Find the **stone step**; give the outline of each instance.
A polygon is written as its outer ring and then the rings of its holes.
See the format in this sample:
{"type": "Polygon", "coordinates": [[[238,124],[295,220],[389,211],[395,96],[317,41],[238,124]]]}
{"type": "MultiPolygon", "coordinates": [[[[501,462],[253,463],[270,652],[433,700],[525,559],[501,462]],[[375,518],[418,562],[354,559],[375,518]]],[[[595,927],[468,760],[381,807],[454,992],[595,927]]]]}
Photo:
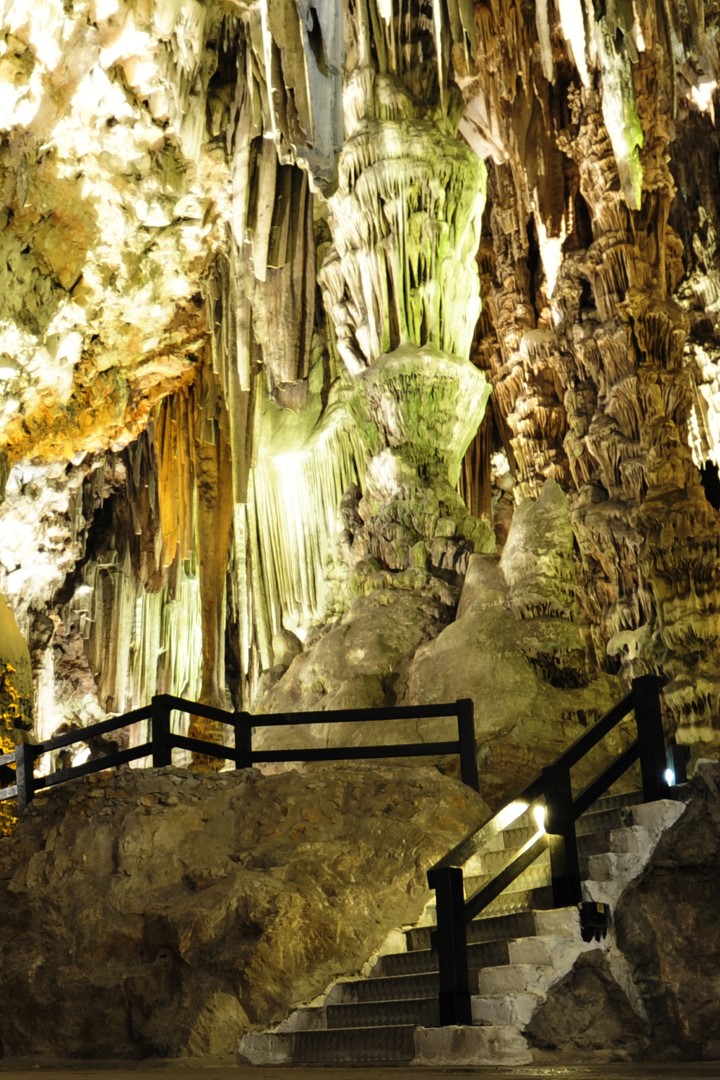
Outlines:
{"type": "Polygon", "coordinates": [[[555,976],[555,968],[550,964],[516,964],[493,967],[487,967],[477,972],[476,986],[478,995],[505,995],[543,992],[555,976]]]}
{"type": "Polygon", "coordinates": [[[546,999],[546,993],[528,991],[523,993],[473,995],[472,1000],[472,1015],[474,1024],[499,1025],[515,1025],[523,1029],[529,1022],[535,1011],[546,999]]]}
{"type": "Polygon", "coordinates": [[[644,801],[644,796],[642,790],[635,790],[621,793],[605,795],[595,802],[587,813],[599,812],[620,807],[625,808],[637,805],[644,801]]]}
{"type": "MultiPolygon", "coordinates": [[[[642,792],[635,791],[627,793],[607,796],[600,799],[576,821],[576,831],[578,836],[594,833],[606,833],[611,829],[621,827],[630,821],[630,810],[643,802],[642,792]]],[[[525,821],[523,816],[518,824],[509,826],[501,832],[504,850],[518,849],[537,834],[537,825],[533,820],[525,821]]],[[[499,844],[496,840],[492,845],[495,852],[499,850],[499,844]]]]}
{"type": "MultiPolygon", "coordinates": [[[[485,910],[492,914],[507,914],[527,910],[533,905],[529,897],[551,886],[551,871],[549,861],[538,864],[534,863],[519,875],[502,894],[489,904],[485,910]]],[[[493,880],[495,875],[470,876],[464,879],[464,890],[466,899],[469,899],[482,888],[493,880]]],[[[429,923],[434,924],[436,919],[436,902],[432,898],[425,907],[424,918],[429,923]]]]}
{"type": "Polygon", "coordinates": [[[494,916],[507,915],[530,911],[549,909],[554,906],[551,884],[543,887],[507,892],[502,894],[490,903],[485,910],[485,915],[494,916]]]}
{"type": "MultiPolygon", "coordinates": [[[[386,976],[438,971],[437,953],[428,949],[389,954],[380,957],[372,971],[371,976],[386,976]]],[[[468,963],[471,968],[508,963],[508,939],[504,940],[488,940],[470,943],[468,950],[468,963]]]]}
{"type": "Polygon", "coordinates": [[[439,986],[437,970],[410,974],[381,976],[340,982],[331,989],[326,1000],[326,1007],[337,1004],[351,1004],[401,1001],[431,997],[438,993],[439,986]]]}
{"type": "MultiPolygon", "coordinates": [[[[509,893],[542,887],[551,883],[551,874],[549,856],[538,859],[525,870],[515,878],[504,892],[509,893]]],[[[469,876],[464,879],[464,886],[466,899],[471,897],[483,887],[494,879],[497,874],[493,873],[469,876]]]]}
{"type": "Polygon", "coordinates": [[[481,1065],[523,1065],[532,1061],[527,1043],[515,1024],[494,1024],[480,1026],[448,1027],[403,1025],[374,1028],[339,1028],[278,1034],[266,1033],[245,1035],[241,1041],[238,1056],[239,1064],[272,1065],[298,1064],[312,1066],[414,1065],[441,1068],[460,1068],[481,1065]]]}
{"type": "MultiPolygon", "coordinates": [[[[499,851],[488,851],[476,856],[473,862],[473,873],[468,873],[466,880],[485,875],[494,876],[506,866],[520,850],[519,848],[505,848],[499,851]]],[[[533,866],[543,865],[549,863],[549,852],[545,851],[540,854],[533,864],[533,866]]]]}
{"type": "MultiPolygon", "coordinates": [[[[418,999],[436,996],[439,991],[439,986],[436,954],[430,954],[435,960],[434,970],[388,975],[373,976],[366,978],[339,982],[330,991],[326,999],[325,1005],[387,1002],[418,999]]],[[[480,992],[478,979],[479,973],[489,968],[497,970],[504,966],[525,960],[532,964],[536,958],[541,963],[549,962],[547,952],[524,952],[520,947],[520,943],[535,940],[520,938],[518,942],[501,942],[503,958],[499,964],[484,964],[481,957],[472,951],[483,947],[478,945],[469,947],[469,976],[471,992],[480,992]]],[[[538,949],[543,949],[542,940],[538,938],[538,949]]]]}
{"type": "MultiPolygon", "coordinates": [[[[523,911],[515,914],[481,917],[471,922],[468,926],[467,940],[469,944],[490,941],[531,936],[537,932],[535,918],[531,911],[523,911]]],[[[429,926],[410,929],[405,932],[408,951],[429,949],[431,934],[435,928],[429,926]]]]}
{"type": "Polygon", "coordinates": [[[440,1021],[437,992],[433,997],[358,1002],[328,1005],[325,1010],[327,1028],[382,1028],[386,1026],[401,1026],[405,1025],[426,1026],[438,1026],[440,1021]]]}
{"type": "Polygon", "coordinates": [[[351,1065],[372,1064],[410,1063],[415,1056],[415,1024],[398,1026],[386,1026],[369,1030],[365,1028],[340,1028],[323,1031],[298,1032],[291,1036],[294,1040],[292,1060],[306,1064],[347,1064],[351,1065]]]}
{"type": "Polygon", "coordinates": [[[369,1028],[340,1028],[280,1033],[262,1033],[246,1035],[241,1040],[238,1056],[240,1064],[263,1065],[297,1064],[310,1065],[390,1065],[411,1063],[415,1056],[415,1024],[369,1028]]]}
{"type": "Polygon", "coordinates": [[[621,807],[615,807],[605,810],[599,810],[587,813],[578,819],[576,823],[576,833],[578,837],[594,833],[609,833],[612,829],[620,829],[631,822],[631,808],[621,807]]]}
{"type": "Polygon", "coordinates": [[[528,1064],[533,1060],[526,1040],[515,1025],[494,1024],[481,1026],[418,1028],[415,1035],[416,1055],[412,1065],[439,1068],[448,1068],[453,1072],[459,1069],[490,1065],[495,1070],[499,1066],[519,1066],[528,1064]]]}

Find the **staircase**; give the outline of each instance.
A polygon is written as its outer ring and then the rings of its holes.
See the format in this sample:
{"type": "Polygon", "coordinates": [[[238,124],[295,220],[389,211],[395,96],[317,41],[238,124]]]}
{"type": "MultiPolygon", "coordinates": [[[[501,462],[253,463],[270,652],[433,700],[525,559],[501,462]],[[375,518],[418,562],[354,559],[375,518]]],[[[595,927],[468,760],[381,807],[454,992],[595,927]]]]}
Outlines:
{"type": "MultiPolygon", "coordinates": [[[[577,907],[553,908],[550,857],[546,851],[476,918],[467,925],[472,1025],[440,1027],[438,956],[430,947],[435,918],[434,900],[429,902],[416,927],[405,928],[395,944],[405,948],[379,956],[366,977],[336,982],[320,1007],[299,1009],[273,1031],[246,1035],[240,1045],[239,1060],[251,1064],[374,1065],[414,1064],[438,1067],[489,1064],[519,1065],[533,1060],[523,1031],[553,984],[570,970],[581,952],[600,947],[596,941],[582,941],[577,907]]],[[[576,827],[584,899],[614,904],[625,887],[642,869],[663,832],[684,810],[677,787],[673,798],[642,804],[642,792],[605,796],[577,820],[576,827]]],[[[541,830],[529,807],[504,827],[465,865],[465,895],[474,894],[541,830]]]]}

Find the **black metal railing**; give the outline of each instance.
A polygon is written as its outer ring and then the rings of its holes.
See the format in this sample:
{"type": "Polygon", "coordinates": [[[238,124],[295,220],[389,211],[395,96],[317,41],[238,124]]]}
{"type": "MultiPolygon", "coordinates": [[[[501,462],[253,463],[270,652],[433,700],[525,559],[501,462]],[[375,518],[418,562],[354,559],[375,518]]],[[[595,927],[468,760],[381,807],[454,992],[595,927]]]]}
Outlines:
{"type": "Polygon", "coordinates": [[[553,903],[557,908],[581,903],[581,879],[575,821],[639,759],[644,797],[647,802],[668,796],[666,753],[660,702],[660,679],[649,675],[634,679],[630,693],[529,784],[512,802],[466,838],[428,871],[428,883],[436,894],[437,928],[433,935],[433,946],[439,954],[439,1001],[441,1025],[472,1024],[467,947],[467,924],[476,917],[545,851],[549,849],[553,903]],[[465,899],[463,867],[503,828],[509,807],[522,805],[524,814],[537,807],[545,818],[535,834],[503,868],[473,895],[465,899]],[[635,716],[637,739],[578,794],[574,796],[570,771],[632,711],[635,716]]]}
{"type": "Polygon", "coordinates": [[[173,749],[179,749],[231,761],[237,769],[273,762],[298,762],[459,755],[462,782],[479,791],[475,739],[473,702],[469,699],[433,705],[358,709],[255,715],[245,712],[231,712],[169,695],[156,695],[149,706],[40,742],[19,744],[13,752],[0,756],[0,776],[9,779],[13,763],[15,767],[14,782],[0,790],[0,801],[17,797],[21,815],[38,791],[86,775],[148,757],[155,768],[171,764],[173,749]],[[455,717],[458,738],[442,741],[345,747],[310,747],[297,749],[257,750],[253,748],[253,733],[256,729],[316,724],[360,723],[455,717]],[[126,749],[109,752],[79,765],[41,775],[35,774],[35,765],[42,755],[121,730],[147,720],[150,724],[150,741],[126,749]],[[174,710],[229,725],[233,732],[232,745],[187,737],[172,731],[170,719],[174,710]]]}

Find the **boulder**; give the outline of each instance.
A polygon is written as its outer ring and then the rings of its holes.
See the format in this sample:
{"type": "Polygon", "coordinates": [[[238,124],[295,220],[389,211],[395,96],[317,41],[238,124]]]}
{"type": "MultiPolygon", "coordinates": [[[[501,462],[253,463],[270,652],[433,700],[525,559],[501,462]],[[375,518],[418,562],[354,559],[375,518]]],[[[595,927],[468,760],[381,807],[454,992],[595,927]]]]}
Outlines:
{"type": "Polygon", "coordinates": [[[534,1014],[524,1033],[531,1045],[544,1051],[562,1051],[564,1056],[602,1052],[604,1056],[614,1059],[631,1059],[648,1052],[649,1036],[648,1025],[633,1009],[624,991],[613,978],[604,952],[599,949],[581,955],[570,972],[553,986],[546,1000],[534,1014]]]}
{"type": "MultiPolygon", "coordinates": [[[[474,702],[482,790],[492,803],[512,796],[532,779],[624,695],[619,679],[604,675],[591,677],[580,627],[569,617],[549,613],[519,619],[511,610],[511,590],[503,573],[503,562],[494,555],[472,555],[455,621],[433,640],[420,645],[407,668],[401,704],[444,701],[470,697],[474,702]]],[[[428,740],[437,737],[436,721],[418,721],[418,737],[428,740]]],[[[606,740],[615,753],[631,734],[630,728],[606,740]]]]}
{"type": "Polygon", "coordinates": [[[230,1055],[244,1030],[273,1023],[324,991],[336,977],[360,971],[396,926],[416,920],[429,897],[424,871],[485,816],[486,806],[474,792],[431,768],[332,764],[266,776],[255,770],[199,776],[174,767],[158,770],[123,769],[78,780],[37,797],[13,836],[0,841],[0,905],[3,927],[0,962],[7,997],[0,1015],[0,1042],[6,1055],[113,1058],[230,1055]]]}

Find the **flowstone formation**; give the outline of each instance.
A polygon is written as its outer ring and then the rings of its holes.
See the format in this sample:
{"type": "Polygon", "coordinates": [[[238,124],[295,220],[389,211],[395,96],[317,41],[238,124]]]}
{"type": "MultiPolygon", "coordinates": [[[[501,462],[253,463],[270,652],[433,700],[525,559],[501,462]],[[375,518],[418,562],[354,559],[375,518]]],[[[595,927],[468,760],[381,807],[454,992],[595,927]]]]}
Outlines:
{"type": "MultiPolygon", "coordinates": [[[[468,565],[508,537],[510,491],[522,520],[550,480],[568,499],[561,534],[532,549],[540,561],[561,541],[563,559],[548,558],[548,583],[517,547],[506,548],[497,605],[510,619],[502,633],[545,684],[576,701],[542,723],[553,749],[597,683],[619,693],[633,676],[653,671],[665,680],[666,725],[684,743],[718,745],[720,377],[718,373],[718,137],[714,126],[720,18],[714,6],[653,0],[644,5],[454,0],[251,0],[70,0],[7,1],[0,11],[0,491],[0,585],[31,651],[39,737],[143,704],[158,691],[249,709],[437,698],[444,674],[417,676],[417,654],[451,630],[468,565]],[[539,634],[533,659],[527,642],[544,618],[559,620],[539,634]],[[386,655],[369,641],[374,616],[386,655]],[[398,611],[397,639],[382,615],[398,611]]],[[[471,689],[478,710],[502,677],[487,636],[484,678],[471,689]]],[[[499,786],[531,741],[526,731],[492,781],[499,786]]],[[[512,726],[508,714],[483,734],[488,747],[512,726]]],[[[219,737],[206,721],[184,718],[195,735],[219,737]]],[[[476,663],[469,637],[456,630],[455,646],[476,663]]]]}

